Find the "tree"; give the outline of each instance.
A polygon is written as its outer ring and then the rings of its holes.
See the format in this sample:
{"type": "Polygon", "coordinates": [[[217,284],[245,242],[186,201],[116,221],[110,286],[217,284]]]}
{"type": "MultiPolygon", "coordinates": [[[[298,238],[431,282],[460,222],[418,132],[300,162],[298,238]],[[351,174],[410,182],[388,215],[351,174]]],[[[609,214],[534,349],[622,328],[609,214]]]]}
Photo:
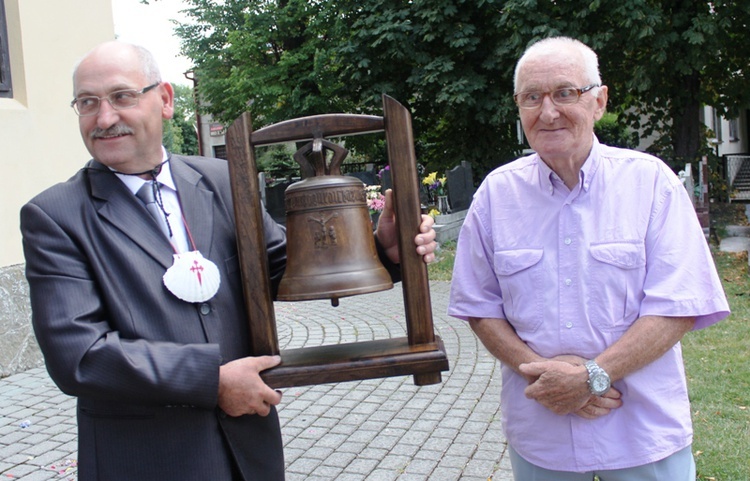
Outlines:
{"type": "MultiPolygon", "coordinates": [[[[256,127],[297,116],[340,111],[379,114],[381,93],[387,93],[406,105],[413,114],[418,157],[432,172],[455,165],[462,160],[472,161],[480,179],[486,171],[515,157],[520,149],[516,127],[517,113],[511,98],[513,70],[518,57],[531,42],[554,34],[577,37],[599,52],[603,77],[610,90],[610,109],[636,130],[659,132],[671,152],[662,152],[680,159],[695,159],[704,143],[700,128],[700,106],[707,103],[729,114],[750,104],[747,73],[750,50],[750,0],[705,3],[688,0],[592,0],[586,3],[549,0],[347,0],[332,2],[318,0],[187,0],[190,22],[177,27],[184,54],[193,60],[207,111],[227,123],[249,108],[256,127]]],[[[383,156],[376,149],[362,155],[383,156]]],[[[363,150],[354,139],[351,145],[363,150]]]]}
{"type": "Polygon", "coordinates": [[[333,68],[328,40],[338,28],[344,28],[337,17],[329,18],[328,13],[336,11],[331,2],[298,0],[227,0],[220,2],[205,0],[185,0],[190,7],[185,10],[190,22],[177,27],[176,32],[182,39],[183,53],[194,61],[200,97],[206,101],[205,107],[216,119],[228,123],[250,108],[257,128],[268,123],[299,116],[339,110],[347,110],[353,106],[336,95],[340,79],[333,68]]]}
{"type": "Polygon", "coordinates": [[[699,112],[702,105],[711,105],[726,114],[736,114],[740,108],[750,106],[750,92],[747,79],[750,54],[750,4],[749,0],[733,1],[699,2],[688,0],[593,0],[583,8],[576,2],[509,0],[505,6],[502,25],[514,31],[510,39],[512,49],[518,49],[536,38],[562,34],[579,38],[598,52],[604,81],[610,88],[610,109],[620,114],[630,127],[642,131],[644,137],[655,132],[662,136],[656,146],[674,167],[697,159],[706,146],[699,112]]]}
{"type": "MultiPolygon", "coordinates": [[[[385,92],[408,106],[413,113],[419,158],[435,168],[446,168],[466,159],[491,168],[515,156],[518,151],[514,112],[503,64],[493,60],[492,51],[502,47],[502,37],[492,25],[496,10],[484,11],[494,2],[453,0],[418,0],[411,4],[393,0],[382,2],[376,0],[331,2],[294,0],[226,0],[220,3],[207,0],[187,0],[189,22],[177,27],[177,34],[182,38],[183,53],[193,60],[199,80],[199,91],[208,112],[227,124],[247,109],[252,111],[255,127],[290,118],[339,111],[377,114],[381,112],[380,96],[385,92]]],[[[367,158],[382,157],[382,148],[359,153],[367,158]]],[[[352,138],[347,144],[364,151],[364,143],[352,138]]]]}
{"type": "Polygon", "coordinates": [[[182,134],[183,144],[183,148],[182,153],[186,155],[199,155],[198,136],[196,122],[196,104],[193,89],[185,85],[175,84],[175,112],[173,118],[174,123],[178,126],[182,134]]]}
{"type": "Polygon", "coordinates": [[[502,2],[487,0],[365,0],[351,2],[348,21],[352,24],[347,40],[340,43],[337,58],[341,59],[343,76],[356,85],[359,102],[371,109],[378,108],[380,93],[385,92],[402,102],[413,112],[418,158],[428,165],[428,171],[442,170],[457,165],[463,160],[471,161],[482,177],[485,172],[517,156],[520,150],[516,126],[517,113],[513,104],[511,78],[506,74],[514,61],[505,48],[503,31],[497,28],[502,2]]]}
{"type": "Polygon", "coordinates": [[[163,122],[164,126],[163,133],[163,144],[170,152],[187,155],[198,155],[199,153],[197,133],[195,123],[195,103],[192,89],[186,85],[174,84],[175,97],[174,102],[174,114],[172,118],[163,122]]]}

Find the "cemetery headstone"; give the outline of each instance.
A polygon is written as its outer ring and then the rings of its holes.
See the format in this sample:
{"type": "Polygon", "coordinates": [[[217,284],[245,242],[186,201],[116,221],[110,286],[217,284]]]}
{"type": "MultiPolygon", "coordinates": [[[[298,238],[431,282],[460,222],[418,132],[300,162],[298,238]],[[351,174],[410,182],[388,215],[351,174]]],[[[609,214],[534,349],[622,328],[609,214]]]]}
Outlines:
{"type": "Polygon", "coordinates": [[[475,191],[471,163],[463,160],[460,164],[447,172],[447,178],[449,202],[452,212],[468,209],[475,191]]]}

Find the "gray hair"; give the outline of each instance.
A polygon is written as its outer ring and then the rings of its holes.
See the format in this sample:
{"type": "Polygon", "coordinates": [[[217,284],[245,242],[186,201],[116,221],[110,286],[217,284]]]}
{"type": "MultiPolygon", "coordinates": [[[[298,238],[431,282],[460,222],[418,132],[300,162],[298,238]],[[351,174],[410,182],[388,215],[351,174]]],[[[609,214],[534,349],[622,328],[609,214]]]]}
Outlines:
{"type": "Polygon", "coordinates": [[[517,92],[518,82],[518,75],[521,68],[526,61],[534,57],[556,53],[560,54],[560,50],[570,49],[574,49],[580,53],[584,62],[584,68],[588,83],[601,85],[601,78],[598,63],[598,58],[595,52],[588,46],[576,39],[560,36],[562,37],[551,37],[540,40],[528,47],[517,63],[514,75],[514,91],[517,92]]]}

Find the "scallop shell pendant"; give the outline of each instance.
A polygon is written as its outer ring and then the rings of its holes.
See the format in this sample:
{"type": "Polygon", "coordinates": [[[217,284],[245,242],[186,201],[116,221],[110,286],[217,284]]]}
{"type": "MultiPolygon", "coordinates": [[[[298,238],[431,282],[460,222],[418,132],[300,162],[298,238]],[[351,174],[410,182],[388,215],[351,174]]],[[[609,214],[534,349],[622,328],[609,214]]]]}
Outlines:
{"type": "Polygon", "coordinates": [[[218,290],[220,285],[220,274],[218,268],[212,261],[205,259],[199,251],[192,251],[186,253],[174,254],[174,263],[164,274],[163,281],[168,290],[180,299],[189,302],[204,302],[212,298],[218,290]]]}

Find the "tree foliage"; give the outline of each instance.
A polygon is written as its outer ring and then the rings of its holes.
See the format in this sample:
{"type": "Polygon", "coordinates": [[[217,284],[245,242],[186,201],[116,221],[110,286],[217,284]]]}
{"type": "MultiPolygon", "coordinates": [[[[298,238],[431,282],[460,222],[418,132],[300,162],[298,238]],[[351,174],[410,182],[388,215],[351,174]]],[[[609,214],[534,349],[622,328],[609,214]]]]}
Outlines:
{"type": "MultiPolygon", "coordinates": [[[[206,110],[227,124],[244,111],[251,110],[255,127],[290,118],[327,112],[381,113],[381,94],[386,93],[407,106],[413,115],[418,158],[432,170],[448,168],[468,159],[476,166],[480,179],[485,171],[516,156],[520,148],[516,123],[518,117],[511,98],[513,72],[516,60],[531,42],[548,36],[565,35],[578,38],[599,52],[603,80],[610,88],[610,109],[637,131],[659,133],[675,158],[693,159],[701,149],[700,105],[709,104],[731,115],[750,105],[747,73],[750,50],[750,0],[706,2],[683,0],[592,0],[585,2],[562,2],[551,0],[342,0],[335,2],[316,0],[185,0],[189,21],[176,28],[185,55],[193,60],[206,110]]],[[[382,148],[362,155],[382,156],[382,148]]]]}
{"type": "Polygon", "coordinates": [[[580,2],[509,0],[505,7],[503,25],[514,28],[517,34],[509,38],[514,46],[527,43],[529,39],[561,34],[579,38],[598,52],[603,79],[610,89],[609,109],[620,114],[630,127],[640,131],[644,137],[656,133],[660,138],[658,144],[668,148],[659,150],[674,165],[697,159],[705,145],[705,136],[701,126],[700,111],[702,105],[709,105],[728,115],[736,115],[740,109],[750,107],[750,92],[747,79],[750,56],[750,4],[749,0],[704,2],[685,0],[592,0],[583,7],[580,2]]]}
{"type": "Polygon", "coordinates": [[[174,108],[174,114],[172,118],[163,122],[163,144],[168,151],[175,153],[187,155],[198,155],[199,153],[197,133],[195,123],[195,103],[192,89],[188,86],[175,84],[173,87],[175,91],[174,108]]]}
{"type": "Polygon", "coordinates": [[[335,70],[335,63],[328,57],[331,53],[329,39],[338,20],[327,23],[326,13],[331,7],[325,2],[294,0],[269,1],[265,0],[226,0],[222,2],[207,0],[185,0],[191,6],[185,11],[191,22],[177,26],[176,32],[182,39],[183,53],[194,61],[199,93],[207,101],[206,109],[220,121],[229,122],[248,109],[252,110],[256,128],[268,123],[303,115],[307,115],[352,107],[336,96],[340,79],[335,70]]]}

